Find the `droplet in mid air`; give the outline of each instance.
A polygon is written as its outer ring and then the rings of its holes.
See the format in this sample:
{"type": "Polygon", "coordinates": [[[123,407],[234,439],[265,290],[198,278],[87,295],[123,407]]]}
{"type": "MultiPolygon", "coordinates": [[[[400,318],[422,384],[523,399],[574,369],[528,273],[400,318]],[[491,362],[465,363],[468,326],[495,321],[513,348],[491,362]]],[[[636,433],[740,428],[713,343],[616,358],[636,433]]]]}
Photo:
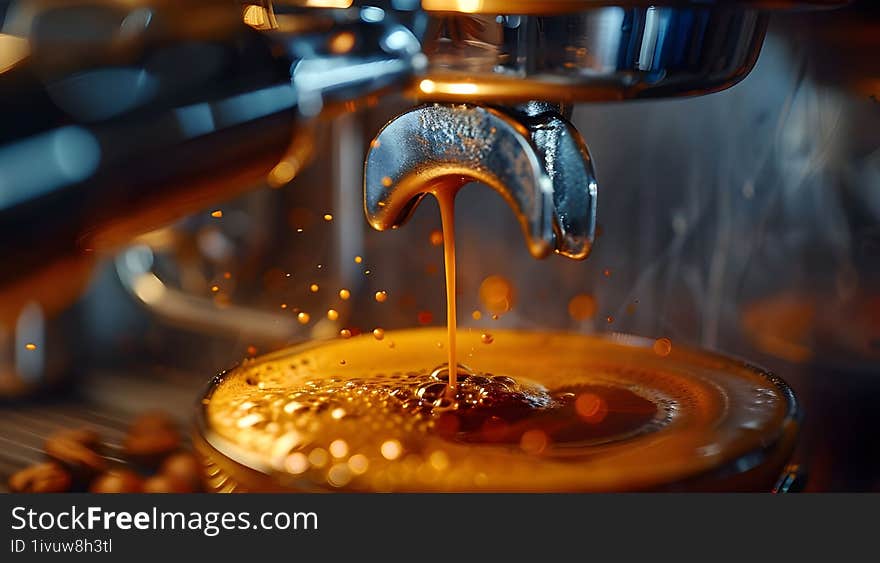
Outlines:
{"type": "Polygon", "coordinates": [[[593,296],[586,294],[580,294],[571,298],[568,304],[568,311],[569,315],[573,320],[580,321],[586,320],[595,316],[597,308],[596,301],[593,296]]]}
{"type": "Polygon", "coordinates": [[[479,288],[479,298],[483,308],[494,314],[502,314],[510,311],[514,304],[515,300],[515,292],[513,286],[506,278],[496,275],[492,275],[485,278],[482,282],[479,288]]]}
{"type": "Polygon", "coordinates": [[[672,343],[670,339],[663,337],[665,338],[660,338],[655,341],[652,348],[655,354],[662,357],[668,356],[672,350],[672,343]]]}
{"type": "Polygon", "coordinates": [[[440,230],[434,229],[430,234],[430,241],[433,246],[441,246],[443,243],[443,235],[440,230]]]}

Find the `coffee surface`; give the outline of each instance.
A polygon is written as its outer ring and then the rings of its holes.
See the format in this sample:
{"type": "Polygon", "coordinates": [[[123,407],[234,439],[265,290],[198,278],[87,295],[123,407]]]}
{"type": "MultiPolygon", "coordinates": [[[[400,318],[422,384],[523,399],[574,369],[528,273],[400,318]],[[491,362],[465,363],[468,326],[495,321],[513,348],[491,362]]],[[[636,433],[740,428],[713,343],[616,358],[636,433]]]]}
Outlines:
{"type": "Polygon", "coordinates": [[[480,490],[626,490],[646,488],[696,475],[774,443],[792,422],[788,398],[765,374],[742,363],[679,347],[658,352],[652,341],[560,333],[496,331],[488,344],[477,331],[459,331],[459,353],[463,361],[454,395],[448,393],[448,371],[445,366],[445,328],[388,331],[381,342],[369,335],[302,346],[251,361],[227,374],[215,387],[203,406],[209,441],[216,448],[292,488],[381,491],[480,490]]]}

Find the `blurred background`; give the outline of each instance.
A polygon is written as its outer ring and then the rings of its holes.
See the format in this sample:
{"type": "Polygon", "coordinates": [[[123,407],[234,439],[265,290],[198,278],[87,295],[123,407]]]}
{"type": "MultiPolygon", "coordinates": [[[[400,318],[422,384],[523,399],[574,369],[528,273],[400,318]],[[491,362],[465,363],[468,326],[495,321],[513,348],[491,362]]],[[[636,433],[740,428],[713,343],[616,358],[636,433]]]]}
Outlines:
{"type": "MultiPolygon", "coordinates": [[[[580,263],[554,256],[539,262],[530,257],[515,219],[497,193],[478,184],[466,187],[457,201],[460,325],[467,329],[519,328],[632,333],[734,354],[778,373],[793,386],[807,413],[797,460],[808,470],[810,491],[880,491],[880,348],[880,10],[869,0],[835,12],[774,15],[756,68],[743,82],[727,91],[703,97],[670,100],[577,104],[572,119],[589,145],[599,178],[599,236],[590,258],[580,263]]],[[[312,162],[291,182],[277,166],[267,180],[245,195],[202,210],[99,258],[81,295],[49,307],[37,300],[25,305],[0,332],[0,478],[40,457],[41,438],[54,427],[78,424],[98,425],[111,435],[121,432],[132,413],[160,406],[186,421],[209,378],[245,358],[309,339],[334,337],[342,327],[357,331],[445,324],[442,246],[438,245],[439,214],[433,200],[425,200],[409,223],[397,231],[373,232],[364,221],[361,185],[365,150],[381,125],[412,103],[390,94],[361,109],[317,124],[312,162]]],[[[61,278],[58,292],[74,280],[61,278]]]]}

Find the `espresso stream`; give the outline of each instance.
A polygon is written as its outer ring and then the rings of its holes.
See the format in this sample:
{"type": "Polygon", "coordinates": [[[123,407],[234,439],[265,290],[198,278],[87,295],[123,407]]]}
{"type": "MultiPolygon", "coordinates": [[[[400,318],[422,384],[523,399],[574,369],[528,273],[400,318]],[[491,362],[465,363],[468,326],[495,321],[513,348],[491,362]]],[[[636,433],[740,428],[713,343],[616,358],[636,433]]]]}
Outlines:
{"type": "Polygon", "coordinates": [[[459,188],[444,190],[442,186],[432,192],[438,202],[441,218],[443,238],[447,315],[447,339],[449,379],[446,394],[448,398],[454,398],[456,390],[458,370],[457,355],[457,339],[456,273],[455,238],[455,198],[459,188]]]}

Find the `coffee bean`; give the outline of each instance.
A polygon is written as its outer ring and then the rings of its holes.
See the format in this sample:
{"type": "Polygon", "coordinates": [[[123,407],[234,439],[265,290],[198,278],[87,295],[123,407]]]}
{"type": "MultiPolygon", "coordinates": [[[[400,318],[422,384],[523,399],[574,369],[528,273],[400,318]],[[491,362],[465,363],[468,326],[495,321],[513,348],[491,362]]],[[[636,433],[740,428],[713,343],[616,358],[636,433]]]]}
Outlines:
{"type": "Polygon", "coordinates": [[[78,428],[76,429],[64,429],[54,432],[48,439],[62,439],[75,441],[88,447],[94,450],[100,449],[101,445],[101,437],[96,431],[86,428],[78,428]]]}
{"type": "Polygon", "coordinates": [[[74,479],[82,484],[88,483],[93,477],[106,469],[106,460],[100,455],[101,443],[100,436],[93,431],[86,429],[68,429],[56,432],[49,436],[44,445],[44,450],[49,457],[70,471],[74,479]]]}
{"type": "Polygon", "coordinates": [[[147,479],[143,485],[143,492],[148,493],[188,493],[195,492],[190,484],[172,475],[158,474],[147,479]]]}
{"type": "Polygon", "coordinates": [[[27,467],[12,475],[8,482],[10,491],[18,493],[57,493],[69,491],[72,485],[72,478],[68,471],[56,463],[52,462],[46,462],[27,467]]]}
{"type": "Polygon", "coordinates": [[[127,457],[134,462],[152,468],[157,467],[165,458],[179,449],[181,445],[181,437],[175,422],[165,413],[152,412],[140,416],[135,420],[123,442],[123,449],[127,457]]]}
{"type": "Polygon", "coordinates": [[[200,462],[194,454],[186,452],[179,452],[167,458],[162,464],[159,470],[160,474],[172,477],[187,484],[193,491],[200,491],[203,489],[202,476],[202,466],[200,462]]]}
{"type": "Polygon", "coordinates": [[[137,493],[143,491],[143,481],[140,476],[130,470],[119,469],[106,472],[95,479],[88,490],[93,493],[137,493]]]}
{"type": "Polygon", "coordinates": [[[177,422],[167,413],[163,411],[148,411],[139,415],[130,425],[130,432],[138,433],[142,431],[150,431],[158,429],[177,429],[177,422]]]}
{"type": "Polygon", "coordinates": [[[125,454],[132,462],[151,468],[155,468],[169,455],[178,450],[180,443],[180,436],[177,431],[159,430],[153,432],[126,436],[123,445],[125,454]]]}

